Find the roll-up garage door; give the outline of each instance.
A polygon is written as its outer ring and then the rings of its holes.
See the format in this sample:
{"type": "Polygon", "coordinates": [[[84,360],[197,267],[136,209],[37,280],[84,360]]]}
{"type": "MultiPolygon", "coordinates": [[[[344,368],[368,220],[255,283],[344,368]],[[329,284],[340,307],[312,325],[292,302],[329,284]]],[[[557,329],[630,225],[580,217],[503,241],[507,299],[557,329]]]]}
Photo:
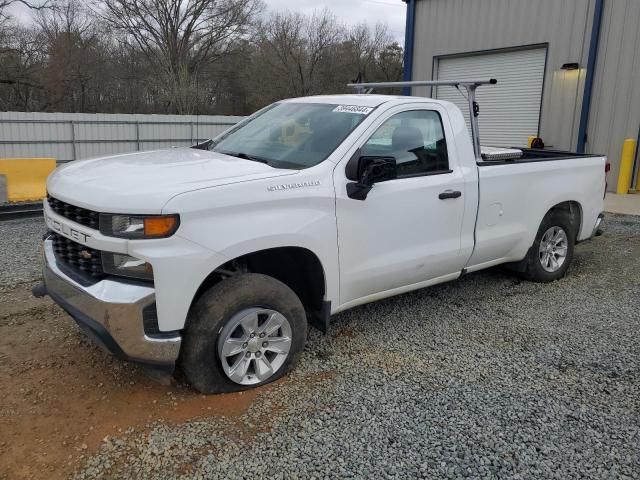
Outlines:
{"type": "MultiPolygon", "coordinates": [[[[476,79],[495,78],[499,81],[496,86],[483,86],[477,89],[477,98],[480,108],[479,124],[481,144],[489,146],[526,146],[528,137],[538,133],[546,57],[546,48],[531,49],[439,59],[437,65],[437,79],[442,80],[476,79]]],[[[468,105],[464,97],[454,87],[437,87],[436,98],[453,102],[463,110],[468,127],[468,105]]]]}

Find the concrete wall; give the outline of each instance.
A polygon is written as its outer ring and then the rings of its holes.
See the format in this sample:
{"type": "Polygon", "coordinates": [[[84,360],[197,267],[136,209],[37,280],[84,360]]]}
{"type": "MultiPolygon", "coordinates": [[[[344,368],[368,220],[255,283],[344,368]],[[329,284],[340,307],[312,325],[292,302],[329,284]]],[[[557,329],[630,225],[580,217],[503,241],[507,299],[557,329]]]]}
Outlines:
{"type": "MultiPolygon", "coordinates": [[[[576,148],[595,0],[417,0],[416,9],[413,79],[433,79],[434,66],[439,56],[543,45],[548,47],[541,117],[540,133],[546,144],[555,148],[572,150],[576,148]],[[581,69],[573,71],[561,71],[562,64],[579,61],[581,69]]],[[[636,138],[640,120],[640,2],[636,0],[606,0],[588,134],[587,151],[608,154],[613,167],[609,179],[610,188],[617,177],[619,159],[623,142],[626,137],[636,138]]],[[[429,91],[416,89],[416,94],[430,95],[429,91]]]]}
{"type": "Polygon", "coordinates": [[[116,114],[44,113],[0,112],[0,157],[54,157],[60,162],[133,151],[149,150],[174,146],[187,146],[214,137],[239,121],[243,117],[225,116],[134,115],[116,114]]]}

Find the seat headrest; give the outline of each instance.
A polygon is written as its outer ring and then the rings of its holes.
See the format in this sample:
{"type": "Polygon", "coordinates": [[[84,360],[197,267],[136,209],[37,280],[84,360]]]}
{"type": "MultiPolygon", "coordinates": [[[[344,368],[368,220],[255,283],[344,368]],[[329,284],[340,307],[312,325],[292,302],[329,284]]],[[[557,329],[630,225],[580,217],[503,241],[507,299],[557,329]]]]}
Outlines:
{"type": "Polygon", "coordinates": [[[399,126],[394,131],[392,137],[392,148],[393,152],[405,152],[424,147],[424,140],[421,132],[418,128],[412,127],[405,127],[399,126]]]}
{"type": "Polygon", "coordinates": [[[312,146],[315,150],[322,150],[334,146],[351,128],[352,119],[348,115],[337,117],[328,113],[312,117],[311,126],[314,136],[312,146]]]}

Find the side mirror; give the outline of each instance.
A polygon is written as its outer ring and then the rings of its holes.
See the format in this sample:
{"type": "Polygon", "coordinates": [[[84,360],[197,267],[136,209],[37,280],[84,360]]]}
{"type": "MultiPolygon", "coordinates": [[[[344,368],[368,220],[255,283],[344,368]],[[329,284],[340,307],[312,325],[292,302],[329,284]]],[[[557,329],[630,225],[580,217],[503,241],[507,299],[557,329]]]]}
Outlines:
{"type": "Polygon", "coordinates": [[[350,160],[347,165],[345,173],[348,179],[356,181],[347,184],[347,194],[350,198],[364,201],[375,183],[390,180],[397,178],[396,159],[393,157],[359,156],[359,150],[350,160]]]}

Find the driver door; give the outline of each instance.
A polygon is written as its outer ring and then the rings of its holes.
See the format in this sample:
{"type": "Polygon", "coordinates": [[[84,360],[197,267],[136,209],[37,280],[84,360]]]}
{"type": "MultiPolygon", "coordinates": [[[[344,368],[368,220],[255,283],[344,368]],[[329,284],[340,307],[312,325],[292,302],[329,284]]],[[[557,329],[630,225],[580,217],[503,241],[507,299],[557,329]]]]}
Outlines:
{"type": "Polygon", "coordinates": [[[461,232],[463,223],[465,186],[463,173],[455,161],[455,151],[447,145],[450,130],[443,121],[446,116],[436,104],[422,109],[406,110],[406,106],[389,112],[382,120],[372,126],[359,144],[360,156],[394,156],[397,164],[397,178],[376,183],[363,201],[348,197],[346,186],[350,181],[345,176],[346,158],[337,166],[334,175],[334,183],[337,197],[336,208],[340,262],[340,304],[346,306],[356,304],[419,287],[431,280],[459,276],[467,257],[461,254],[461,232]]]}

